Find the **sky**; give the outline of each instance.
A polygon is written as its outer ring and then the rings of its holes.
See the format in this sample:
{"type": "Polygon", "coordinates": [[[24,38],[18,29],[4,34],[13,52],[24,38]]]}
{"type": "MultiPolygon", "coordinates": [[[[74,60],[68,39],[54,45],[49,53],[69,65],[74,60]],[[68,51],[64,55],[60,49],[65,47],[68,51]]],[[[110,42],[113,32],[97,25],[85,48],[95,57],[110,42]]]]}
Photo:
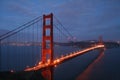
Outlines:
{"type": "Polygon", "coordinates": [[[37,17],[37,16],[41,16],[44,14],[48,14],[52,12],[60,21],[71,34],[79,40],[92,40],[96,39],[100,36],[103,36],[103,39],[106,40],[120,40],[120,0],[0,0],[0,31],[5,30],[11,30],[26,22],[27,22],[37,17]]]}

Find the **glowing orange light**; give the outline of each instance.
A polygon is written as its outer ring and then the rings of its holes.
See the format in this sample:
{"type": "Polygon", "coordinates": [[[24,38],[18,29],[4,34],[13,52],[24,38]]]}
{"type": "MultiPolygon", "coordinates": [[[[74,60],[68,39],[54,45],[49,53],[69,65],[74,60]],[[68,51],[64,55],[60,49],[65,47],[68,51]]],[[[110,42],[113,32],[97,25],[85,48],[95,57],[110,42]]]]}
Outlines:
{"type": "Polygon", "coordinates": [[[41,62],[39,62],[39,65],[43,63],[41,62]]]}
{"type": "Polygon", "coordinates": [[[57,65],[53,66],[56,67],[57,67],[57,65]]]}
{"type": "Polygon", "coordinates": [[[60,62],[59,58],[58,60],[57,58],[57,62],[60,62]]]}

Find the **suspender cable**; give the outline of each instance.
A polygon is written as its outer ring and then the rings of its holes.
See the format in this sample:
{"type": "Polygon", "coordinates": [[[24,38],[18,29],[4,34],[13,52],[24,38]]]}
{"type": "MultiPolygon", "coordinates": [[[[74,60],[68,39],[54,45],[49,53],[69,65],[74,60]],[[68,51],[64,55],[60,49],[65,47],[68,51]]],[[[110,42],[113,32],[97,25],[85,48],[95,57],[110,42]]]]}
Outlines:
{"type": "Polygon", "coordinates": [[[61,26],[62,28],[63,26],[63,29],[67,32],[70,37],[74,37],[72,35],[65,27],[56,17],[57,16],[54,16],[57,21],[61,26]]]}
{"type": "Polygon", "coordinates": [[[54,27],[59,31],[66,37],[69,37],[64,33],[54,24],[54,27]]]}
{"type": "Polygon", "coordinates": [[[15,31],[31,23],[32,22],[33,22],[38,19],[42,17],[43,16],[40,16],[36,18],[20,26],[4,34],[0,36],[1,37],[2,37],[9,34],[10,33],[15,31]]]}
{"type": "Polygon", "coordinates": [[[0,37],[0,40],[2,40],[11,36],[18,33],[19,32],[27,28],[36,23],[40,21],[42,19],[40,19],[36,21],[32,23],[31,23],[28,25],[14,32],[12,31],[13,32],[9,34],[2,37],[0,37]]]}

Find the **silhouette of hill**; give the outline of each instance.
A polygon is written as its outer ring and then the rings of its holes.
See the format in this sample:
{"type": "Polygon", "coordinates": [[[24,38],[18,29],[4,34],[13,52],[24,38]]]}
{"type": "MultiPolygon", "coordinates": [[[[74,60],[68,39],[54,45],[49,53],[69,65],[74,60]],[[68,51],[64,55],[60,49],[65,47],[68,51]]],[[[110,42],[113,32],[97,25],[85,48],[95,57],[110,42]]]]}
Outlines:
{"type": "Polygon", "coordinates": [[[46,80],[42,77],[41,72],[40,70],[36,70],[38,71],[33,71],[23,72],[25,71],[21,72],[0,72],[0,80],[46,80]]]}

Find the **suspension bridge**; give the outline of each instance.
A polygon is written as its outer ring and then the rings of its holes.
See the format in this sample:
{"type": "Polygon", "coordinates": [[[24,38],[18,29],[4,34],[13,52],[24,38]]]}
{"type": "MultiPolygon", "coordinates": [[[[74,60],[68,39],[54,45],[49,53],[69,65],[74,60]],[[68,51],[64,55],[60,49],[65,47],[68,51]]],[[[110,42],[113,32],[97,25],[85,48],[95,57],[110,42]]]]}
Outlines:
{"type": "MultiPolygon", "coordinates": [[[[55,66],[60,64],[73,58],[84,54],[90,51],[95,50],[104,50],[105,46],[102,41],[102,37],[101,36],[98,42],[98,43],[83,49],[81,49],[78,47],[75,49],[69,49],[67,48],[63,50],[61,48],[64,46],[55,43],[67,43],[68,41],[72,41],[74,36],[70,33],[66,27],[60,22],[58,18],[51,13],[51,14],[40,16],[31,21],[16,28],[0,36],[0,71],[29,71],[42,70],[42,76],[48,80],[53,80],[53,76],[54,72],[53,71],[55,66]],[[69,51],[66,51],[67,50],[69,51]]],[[[75,47],[71,47],[69,48],[73,48],[75,47]]],[[[68,45],[67,47],[69,47],[68,45]]]]}

